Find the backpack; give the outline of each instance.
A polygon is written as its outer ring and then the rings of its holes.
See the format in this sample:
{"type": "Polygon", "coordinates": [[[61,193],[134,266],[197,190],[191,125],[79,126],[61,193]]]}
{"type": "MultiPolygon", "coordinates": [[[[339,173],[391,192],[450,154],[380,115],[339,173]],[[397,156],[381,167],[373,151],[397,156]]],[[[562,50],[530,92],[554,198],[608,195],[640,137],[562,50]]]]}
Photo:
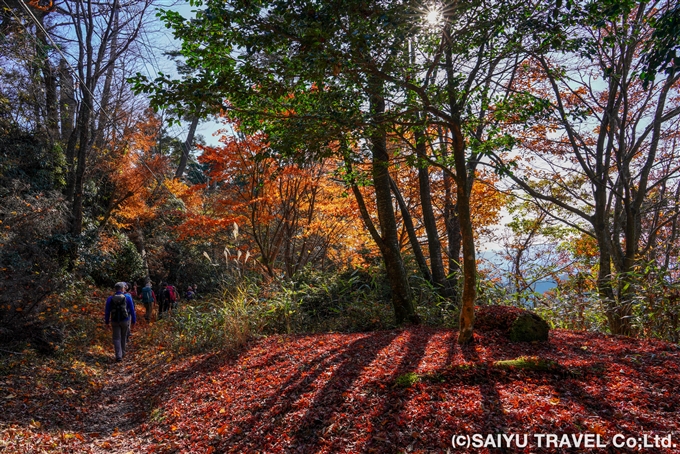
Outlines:
{"type": "Polygon", "coordinates": [[[170,301],[170,302],[175,303],[177,300],[177,295],[174,286],[170,285],[168,285],[167,288],[167,294],[170,301]]]}
{"type": "Polygon", "coordinates": [[[153,302],[153,291],[151,287],[143,287],[141,293],[142,302],[146,303],[153,302]]]}
{"type": "Polygon", "coordinates": [[[111,303],[111,318],[113,322],[119,322],[123,321],[127,319],[129,315],[127,309],[127,300],[125,294],[117,294],[112,296],[111,303]]]}

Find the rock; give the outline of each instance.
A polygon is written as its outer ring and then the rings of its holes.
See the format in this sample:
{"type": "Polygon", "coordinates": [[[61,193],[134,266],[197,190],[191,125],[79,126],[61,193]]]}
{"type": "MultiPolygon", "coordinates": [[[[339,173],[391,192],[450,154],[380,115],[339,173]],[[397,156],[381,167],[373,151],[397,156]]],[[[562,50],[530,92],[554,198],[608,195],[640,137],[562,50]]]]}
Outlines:
{"type": "Polygon", "coordinates": [[[550,328],[547,322],[534,313],[526,311],[519,315],[513,322],[508,333],[511,341],[518,342],[547,341],[550,328]]]}
{"type": "Polygon", "coordinates": [[[530,311],[510,306],[481,306],[476,308],[476,315],[475,328],[481,332],[492,331],[500,331],[512,341],[517,342],[521,342],[544,341],[548,340],[549,326],[541,317],[530,311]]]}

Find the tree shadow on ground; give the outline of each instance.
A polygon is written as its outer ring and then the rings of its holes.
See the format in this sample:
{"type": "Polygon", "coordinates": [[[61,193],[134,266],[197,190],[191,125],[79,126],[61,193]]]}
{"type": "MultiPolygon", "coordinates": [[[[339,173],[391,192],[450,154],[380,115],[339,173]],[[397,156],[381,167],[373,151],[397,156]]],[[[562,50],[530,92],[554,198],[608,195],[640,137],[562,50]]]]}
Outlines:
{"type": "MultiPolygon", "coordinates": [[[[482,398],[481,404],[484,415],[484,423],[479,433],[485,436],[488,434],[506,434],[508,422],[505,415],[501,398],[497,388],[497,383],[492,379],[487,379],[478,384],[478,387],[482,398]]],[[[459,346],[464,359],[476,366],[481,364],[480,358],[478,354],[475,342],[459,346]]],[[[505,453],[509,450],[504,447],[496,448],[492,451],[505,453]]],[[[488,373],[485,366],[484,371],[488,373]]],[[[473,434],[463,434],[467,436],[473,434]]]]}
{"type": "Polygon", "coordinates": [[[327,427],[328,422],[343,399],[342,394],[351,388],[354,382],[366,367],[370,365],[383,348],[387,347],[398,334],[391,332],[380,332],[367,335],[347,345],[343,345],[325,352],[308,362],[274,391],[258,405],[250,408],[250,417],[238,422],[231,435],[226,435],[220,442],[213,445],[219,453],[239,445],[244,450],[249,450],[248,446],[262,446],[262,438],[281,429],[278,423],[294,410],[294,405],[308,393],[314,393],[313,400],[291,437],[294,444],[314,445],[319,438],[323,429],[327,427]],[[335,366],[331,377],[321,389],[314,386],[314,382],[335,366]]]}
{"type": "MultiPolygon", "coordinates": [[[[368,426],[374,428],[383,427],[403,428],[407,423],[406,418],[402,418],[402,413],[410,398],[408,389],[399,388],[396,382],[399,377],[415,371],[425,354],[428,343],[433,333],[419,326],[404,332],[409,336],[404,354],[396,367],[385,381],[385,385],[392,387],[394,392],[400,394],[400,398],[394,399],[384,399],[380,406],[370,409],[370,422],[368,426]]],[[[395,452],[414,441],[411,436],[404,435],[405,430],[395,430],[390,432],[374,433],[367,441],[361,450],[367,452],[395,452]]]]}

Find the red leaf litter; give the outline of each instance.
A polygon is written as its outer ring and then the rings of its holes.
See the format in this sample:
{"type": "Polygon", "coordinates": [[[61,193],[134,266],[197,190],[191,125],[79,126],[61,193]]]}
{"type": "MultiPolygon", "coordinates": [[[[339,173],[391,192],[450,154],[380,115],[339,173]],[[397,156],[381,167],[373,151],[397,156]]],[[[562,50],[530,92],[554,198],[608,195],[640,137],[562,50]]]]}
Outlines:
{"type": "MultiPolygon", "coordinates": [[[[196,371],[190,378],[167,389],[167,400],[160,402],[157,419],[141,428],[154,441],[143,448],[150,452],[258,452],[346,453],[448,452],[453,435],[527,434],[530,442],[526,448],[508,447],[504,452],[586,452],[560,447],[538,449],[535,434],[598,434],[602,443],[637,437],[647,436],[647,445],[658,435],[680,443],[678,395],[675,390],[680,374],[678,347],[660,342],[563,331],[552,332],[548,344],[514,344],[492,334],[476,336],[474,345],[462,348],[455,343],[455,331],[417,327],[399,331],[299,336],[278,336],[253,342],[238,358],[196,371]],[[537,356],[559,362],[560,371],[540,372],[494,368],[494,362],[524,355],[537,356]],[[421,379],[407,388],[394,385],[398,377],[409,372],[416,372],[421,379]]],[[[499,452],[488,447],[454,450],[458,452],[499,452]]],[[[680,452],[660,447],[644,448],[644,452],[680,452]]]]}
{"type": "Polygon", "coordinates": [[[275,336],[252,341],[238,356],[205,355],[147,370],[131,362],[127,369],[138,375],[130,381],[126,399],[135,402],[136,409],[129,409],[132,422],[108,435],[102,434],[93,442],[93,434],[74,435],[68,444],[56,441],[54,453],[68,445],[72,452],[223,453],[327,453],[566,452],[620,452],[677,453],[680,449],[663,445],[667,439],[680,446],[680,407],[677,387],[680,377],[680,349],[674,345],[657,341],[560,330],[552,331],[547,343],[511,343],[497,331],[476,334],[473,345],[462,347],[456,344],[456,331],[414,326],[408,329],[367,333],[275,336]],[[557,366],[541,371],[499,367],[495,362],[527,356],[558,362],[557,366]],[[526,446],[493,444],[503,436],[527,437],[526,446]],[[603,447],[573,447],[578,439],[597,440],[603,447]],[[487,444],[467,447],[468,440],[481,440],[487,444]],[[545,446],[548,436],[555,436],[555,444],[545,446]],[[403,377],[410,373],[413,380],[404,385],[403,377]],[[453,437],[464,443],[452,447],[453,437]],[[637,447],[625,447],[632,439],[637,447]]]}

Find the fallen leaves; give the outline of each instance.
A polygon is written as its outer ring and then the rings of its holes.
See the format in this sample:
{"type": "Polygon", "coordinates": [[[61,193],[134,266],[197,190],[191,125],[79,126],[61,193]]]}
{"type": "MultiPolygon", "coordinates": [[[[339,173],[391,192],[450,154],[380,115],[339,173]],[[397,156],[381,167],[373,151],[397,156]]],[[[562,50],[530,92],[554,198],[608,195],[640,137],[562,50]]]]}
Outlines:
{"type": "Polygon", "coordinates": [[[530,434],[594,433],[610,439],[617,432],[630,435],[657,434],[680,439],[680,400],[674,388],[680,379],[680,350],[675,346],[655,341],[555,330],[546,344],[513,344],[494,331],[475,336],[475,345],[462,347],[455,344],[456,333],[450,330],[415,327],[403,330],[355,334],[329,334],[270,337],[252,341],[238,357],[200,355],[173,360],[151,345],[122,368],[96,367],[93,361],[75,363],[69,371],[51,363],[35,369],[38,373],[4,377],[7,391],[0,416],[0,446],[11,452],[259,452],[446,452],[453,434],[523,433],[530,434]],[[534,370],[517,367],[500,368],[495,364],[523,358],[542,359],[555,366],[534,370]],[[62,382],[42,383],[48,377],[62,377],[62,382]]]}
{"type": "MultiPolygon", "coordinates": [[[[181,452],[203,451],[213,447],[219,452],[380,452],[406,450],[416,452],[445,451],[454,433],[578,433],[589,431],[609,436],[622,431],[629,434],[678,432],[676,414],[659,414],[660,396],[669,396],[662,390],[680,377],[677,349],[664,343],[559,331],[545,344],[512,344],[493,332],[476,337],[476,346],[460,348],[455,344],[455,332],[420,327],[399,331],[358,334],[273,337],[256,341],[240,357],[195,373],[187,381],[170,390],[163,411],[172,417],[147,429],[158,439],[171,439],[181,452]],[[493,365],[499,360],[537,356],[561,365],[536,371],[519,368],[501,369],[493,365]],[[625,375],[620,374],[621,361],[635,351],[637,361],[627,360],[625,375]],[[213,397],[227,393],[232,400],[216,405],[213,397]],[[393,386],[400,377],[409,382],[407,386],[393,386]],[[219,439],[197,436],[212,431],[219,439]],[[654,369],[662,360],[664,371],[654,369]],[[587,352],[579,347],[588,342],[587,352]],[[178,428],[169,434],[168,427],[178,428]]],[[[673,397],[672,408],[677,408],[677,398],[673,397]]]]}

